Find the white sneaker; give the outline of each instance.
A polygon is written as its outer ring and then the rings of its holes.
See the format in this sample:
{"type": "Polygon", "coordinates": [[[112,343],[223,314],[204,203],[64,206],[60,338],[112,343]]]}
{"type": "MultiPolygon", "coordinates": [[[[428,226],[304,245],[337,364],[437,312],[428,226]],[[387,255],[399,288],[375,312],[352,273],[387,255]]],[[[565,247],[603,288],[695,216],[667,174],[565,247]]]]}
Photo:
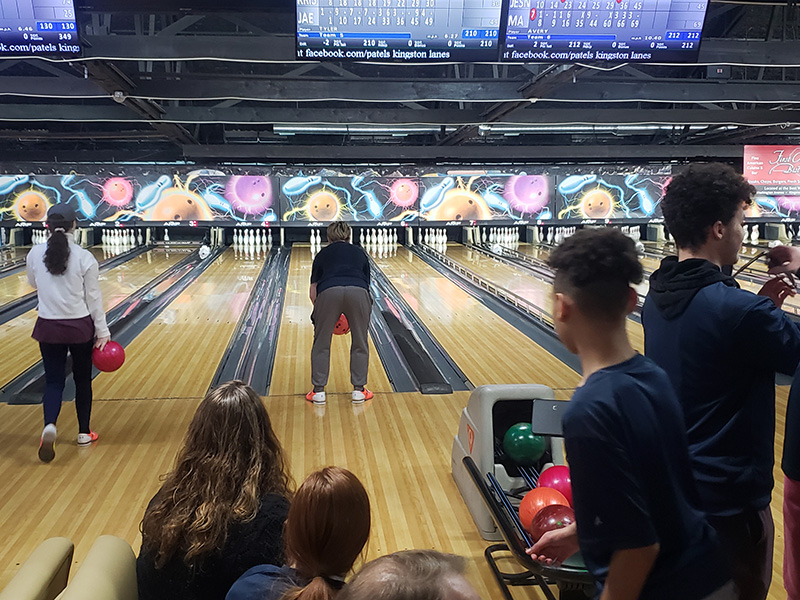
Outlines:
{"type": "Polygon", "coordinates": [[[326,404],[326,395],[325,391],[315,392],[313,390],[306,395],[306,399],[316,405],[322,405],[326,404]]]}
{"type": "Polygon", "coordinates": [[[44,427],[41,438],[40,445],[38,452],[38,456],[41,461],[47,463],[52,461],[55,456],[54,446],[57,435],[57,430],[55,424],[49,424],[44,427]]]}
{"type": "Polygon", "coordinates": [[[352,403],[357,404],[363,403],[367,400],[372,399],[374,395],[370,390],[365,388],[362,390],[353,390],[351,398],[352,398],[352,403]]]}

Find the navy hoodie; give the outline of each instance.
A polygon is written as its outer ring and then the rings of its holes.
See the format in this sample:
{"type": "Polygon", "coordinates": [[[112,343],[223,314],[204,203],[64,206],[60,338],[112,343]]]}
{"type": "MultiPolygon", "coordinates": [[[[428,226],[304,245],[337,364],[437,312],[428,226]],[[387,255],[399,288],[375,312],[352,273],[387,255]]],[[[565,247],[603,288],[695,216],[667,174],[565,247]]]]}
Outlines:
{"type": "Polygon", "coordinates": [[[677,257],[667,257],[650,277],[650,288],[642,312],[645,340],[645,354],[666,371],[682,405],[687,428],[692,465],[704,509],[714,516],[734,515],[750,509],[761,510],[769,504],[773,481],[775,414],[775,372],[793,374],[800,360],[800,328],[769,299],[740,289],[734,279],[706,260],[690,259],[678,262],[677,257]]]}

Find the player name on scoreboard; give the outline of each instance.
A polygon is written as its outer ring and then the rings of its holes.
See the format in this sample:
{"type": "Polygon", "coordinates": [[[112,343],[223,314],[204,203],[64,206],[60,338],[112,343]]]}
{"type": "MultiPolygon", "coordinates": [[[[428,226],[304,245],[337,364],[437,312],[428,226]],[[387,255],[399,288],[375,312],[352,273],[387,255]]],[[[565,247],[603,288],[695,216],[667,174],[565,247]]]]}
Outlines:
{"type": "Polygon", "coordinates": [[[708,2],[704,0],[687,1],[683,0],[509,0],[504,60],[549,60],[560,61],[599,60],[613,61],[684,60],[697,55],[708,2]]]}
{"type": "Polygon", "coordinates": [[[297,58],[347,60],[497,60],[502,0],[297,0],[297,58]]]}

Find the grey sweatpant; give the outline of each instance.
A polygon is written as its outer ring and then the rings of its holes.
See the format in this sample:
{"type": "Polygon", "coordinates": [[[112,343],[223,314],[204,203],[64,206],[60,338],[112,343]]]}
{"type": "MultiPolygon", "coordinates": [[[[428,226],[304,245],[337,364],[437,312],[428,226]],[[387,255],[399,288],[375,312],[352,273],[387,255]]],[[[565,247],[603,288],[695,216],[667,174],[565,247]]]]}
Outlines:
{"type": "Polygon", "coordinates": [[[369,360],[368,329],[371,311],[371,298],[368,290],[355,286],[336,286],[325,290],[317,296],[311,318],[314,325],[314,339],[311,356],[312,386],[325,386],[328,382],[330,363],[330,348],[334,327],[340,315],[344,314],[349,323],[351,339],[350,362],[351,383],[356,387],[366,386],[369,360]]]}

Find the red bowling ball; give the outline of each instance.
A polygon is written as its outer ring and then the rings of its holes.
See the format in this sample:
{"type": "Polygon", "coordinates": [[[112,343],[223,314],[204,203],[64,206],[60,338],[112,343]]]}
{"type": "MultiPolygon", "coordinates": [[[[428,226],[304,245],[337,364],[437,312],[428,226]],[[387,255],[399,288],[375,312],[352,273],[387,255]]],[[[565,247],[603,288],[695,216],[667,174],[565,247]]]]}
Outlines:
{"type": "Polygon", "coordinates": [[[111,372],[115,371],[121,367],[125,360],[125,352],[123,347],[118,343],[110,340],[101,351],[99,348],[94,348],[92,356],[93,363],[98,370],[105,372],[111,372]]]}
{"type": "Polygon", "coordinates": [[[570,474],[567,466],[561,465],[555,465],[544,470],[539,478],[537,485],[540,487],[545,487],[557,490],[563,494],[569,502],[569,506],[573,505],[570,474]]]}
{"type": "Polygon", "coordinates": [[[550,488],[538,487],[533,489],[524,496],[519,507],[519,516],[521,523],[526,530],[530,532],[532,521],[541,510],[547,506],[552,505],[557,505],[568,506],[567,499],[559,492],[550,488]]]}
{"type": "Polygon", "coordinates": [[[550,505],[541,509],[534,517],[528,530],[535,542],[539,540],[546,532],[558,529],[563,528],[575,522],[575,517],[573,509],[569,507],[560,505],[550,505]]]}
{"type": "Polygon", "coordinates": [[[334,334],[339,335],[343,335],[349,333],[350,329],[349,324],[344,314],[341,314],[334,328],[334,334]]]}

